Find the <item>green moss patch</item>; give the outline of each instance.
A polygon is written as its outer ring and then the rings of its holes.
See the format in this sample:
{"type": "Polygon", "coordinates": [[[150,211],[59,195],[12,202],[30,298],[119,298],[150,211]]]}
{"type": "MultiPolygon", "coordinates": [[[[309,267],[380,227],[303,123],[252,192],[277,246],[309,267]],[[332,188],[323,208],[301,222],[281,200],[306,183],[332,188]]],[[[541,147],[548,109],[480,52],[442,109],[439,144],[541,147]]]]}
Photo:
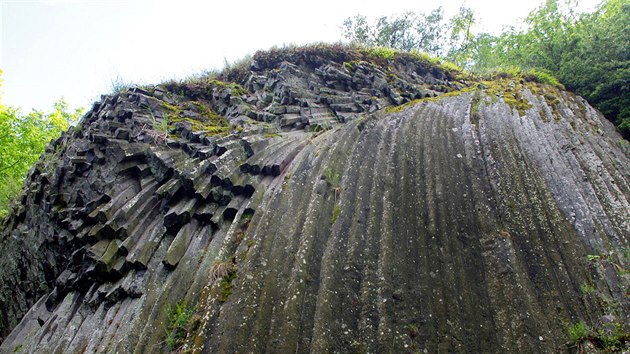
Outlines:
{"type": "Polygon", "coordinates": [[[526,111],[532,107],[531,103],[521,95],[521,90],[523,89],[523,85],[518,80],[514,80],[498,79],[500,80],[488,81],[483,81],[482,83],[483,91],[493,100],[502,98],[505,103],[518,111],[520,115],[524,115],[526,111]]]}
{"type": "Polygon", "coordinates": [[[228,120],[216,113],[207,105],[201,102],[195,101],[189,101],[190,107],[200,115],[200,119],[195,119],[188,117],[183,117],[182,114],[185,109],[180,106],[176,106],[163,103],[162,107],[168,112],[166,120],[168,125],[168,130],[174,127],[175,123],[184,122],[190,124],[192,131],[199,132],[203,132],[209,135],[221,134],[225,134],[229,133],[231,129],[228,120]]]}

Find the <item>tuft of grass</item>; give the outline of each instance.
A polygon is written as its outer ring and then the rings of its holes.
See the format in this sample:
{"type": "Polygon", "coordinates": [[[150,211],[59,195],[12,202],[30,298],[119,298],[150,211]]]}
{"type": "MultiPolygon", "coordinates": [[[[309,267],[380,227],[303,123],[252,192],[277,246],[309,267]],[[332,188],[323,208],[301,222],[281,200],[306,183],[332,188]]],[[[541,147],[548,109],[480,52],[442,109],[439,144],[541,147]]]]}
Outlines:
{"type": "Polygon", "coordinates": [[[501,67],[494,71],[488,72],[481,74],[482,79],[489,81],[500,79],[513,79],[550,85],[559,88],[564,89],[564,86],[549,72],[543,69],[533,68],[527,70],[514,66],[510,66],[506,67],[501,67]]]}
{"type": "Polygon", "coordinates": [[[223,80],[234,82],[239,82],[243,83],[246,82],[250,74],[250,69],[253,59],[251,55],[248,55],[234,62],[230,63],[226,60],[224,69],[220,76],[223,80]]]}
{"type": "Polygon", "coordinates": [[[151,119],[151,127],[144,129],[147,134],[153,138],[156,143],[165,143],[168,137],[169,128],[170,120],[171,122],[170,116],[157,120],[151,111],[149,111],[149,115],[151,119]]]}
{"type": "Polygon", "coordinates": [[[110,80],[111,93],[114,94],[118,94],[126,92],[126,91],[134,85],[130,82],[125,80],[121,77],[120,76],[116,76],[116,77],[110,80]]]}
{"type": "Polygon", "coordinates": [[[234,286],[233,282],[236,277],[236,266],[231,260],[225,260],[219,261],[219,260],[214,262],[210,270],[209,278],[211,285],[218,281],[219,283],[218,288],[214,288],[213,292],[218,290],[219,300],[220,304],[226,302],[231,294],[234,286]]]}
{"type": "Polygon", "coordinates": [[[213,283],[220,279],[223,279],[229,276],[230,274],[235,272],[236,270],[234,263],[230,261],[215,261],[211,267],[209,277],[210,282],[213,283]]]}
{"type": "Polygon", "coordinates": [[[527,71],[523,76],[527,80],[549,85],[560,88],[564,89],[564,87],[557,78],[555,78],[549,71],[542,69],[538,69],[534,68],[527,71]]]}
{"type": "Polygon", "coordinates": [[[369,47],[365,49],[364,48],[364,53],[368,55],[369,56],[378,58],[386,60],[393,60],[398,52],[394,49],[385,47],[369,47]]]}

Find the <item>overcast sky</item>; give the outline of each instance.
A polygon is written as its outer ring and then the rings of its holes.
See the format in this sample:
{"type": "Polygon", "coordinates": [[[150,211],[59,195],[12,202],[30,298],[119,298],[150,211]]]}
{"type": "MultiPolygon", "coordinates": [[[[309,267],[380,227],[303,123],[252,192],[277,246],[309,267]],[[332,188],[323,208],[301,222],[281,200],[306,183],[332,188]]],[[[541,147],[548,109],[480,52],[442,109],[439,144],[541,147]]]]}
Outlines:
{"type": "MultiPolygon", "coordinates": [[[[371,18],[401,13],[407,10],[428,12],[441,5],[449,18],[464,2],[460,0],[389,0],[323,0],[302,2],[296,0],[252,1],[172,0],[168,1],[132,0],[90,0],[60,1],[0,0],[0,68],[3,72],[2,103],[27,110],[34,108],[48,110],[56,100],[63,96],[71,107],[86,107],[102,93],[110,93],[113,80],[140,83],[156,83],[173,78],[182,78],[206,69],[221,68],[226,60],[232,62],[257,50],[287,43],[303,44],[318,41],[333,42],[341,39],[340,25],[345,18],[361,13],[371,18]]],[[[506,25],[515,24],[544,0],[467,0],[464,5],[473,8],[481,24],[481,30],[497,33],[506,25]]],[[[599,0],[581,0],[585,9],[592,10],[599,0]]]]}

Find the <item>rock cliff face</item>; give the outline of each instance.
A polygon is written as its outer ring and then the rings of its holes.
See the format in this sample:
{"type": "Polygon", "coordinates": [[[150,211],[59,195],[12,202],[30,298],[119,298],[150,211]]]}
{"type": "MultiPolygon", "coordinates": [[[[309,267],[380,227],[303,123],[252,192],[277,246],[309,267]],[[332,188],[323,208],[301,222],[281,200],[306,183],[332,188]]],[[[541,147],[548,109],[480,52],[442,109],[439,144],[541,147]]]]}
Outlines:
{"type": "Polygon", "coordinates": [[[456,73],[417,57],[399,54],[388,59],[366,50],[328,47],[256,53],[249,69],[232,75],[233,82],[210,80],[135,88],[101,98],[76,127],[51,144],[29,176],[19,203],[0,228],[0,332],[3,352],[153,352],[181,350],[196,352],[555,352],[564,350],[580,323],[585,324],[592,348],[626,345],[629,320],[630,149],[611,124],[581,98],[556,88],[509,77],[489,82],[461,79],[456,73]]]}

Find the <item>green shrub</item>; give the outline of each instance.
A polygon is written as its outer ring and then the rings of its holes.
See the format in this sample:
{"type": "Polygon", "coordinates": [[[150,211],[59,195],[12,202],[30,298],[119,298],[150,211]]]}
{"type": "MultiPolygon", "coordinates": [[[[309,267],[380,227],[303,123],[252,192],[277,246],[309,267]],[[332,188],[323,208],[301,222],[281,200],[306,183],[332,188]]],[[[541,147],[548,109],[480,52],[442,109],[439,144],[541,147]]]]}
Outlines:
{"type": "Polygon", "coordinates": [[[569,339],[572,344],[578,345],[582,342],[588,338],[588,331],[585,324],[583,322],[579,322],[572,325],[568,328],[568,333],[569,339]]]}
{"type": "Polygon", "coordinates": [[[21,190],[23,182],[30,168],[39,160],[38,167],[43,172],[48,172],[44,167],[56,165],[62,153],[64,146],[60,144],[51,146],[55,151],[55,158],[48,154],[49,161],[41,160],[40,157],[46,146],[51,140],[55,140],[71,127],[83,113],[83,109],[71,111],[65,101],[61,99],[54,104],[52,111],[44,112],[34,110],[25,114],[18,108],[2,105],[0,94],[0,219],[9,213],[11,204],[21,190]]]}
{"type": "Polygon", "coordinates": [[[527,74],[528,78],[539,83],[546,84],[557,87],[564,88],[564,86],[548,71],[543,69],[539,69],[533,68],[528,71],[527,74]]]}
{"type": "Polygon", "coordinates": [[[607,325],[605,329],[598,330],[597,334],[597,338],[601,341],[603,346],[605,350],[610,351],[620,351],[627,348],[627,344],[630,339],[630,334],[625,332],[621,323],[615,322],[607,325]]]}
{"type": "Polygon", "coordinates": [[[173,308],[169,308],[168,321],[168,325],[166,328],[166,344],[169,351],[174,351],[183,345],[183,342],[187,335],[192,329],[192,319],[194,310],[194,306],[190,306],[185,301],[181,301],[173,308]]]}

